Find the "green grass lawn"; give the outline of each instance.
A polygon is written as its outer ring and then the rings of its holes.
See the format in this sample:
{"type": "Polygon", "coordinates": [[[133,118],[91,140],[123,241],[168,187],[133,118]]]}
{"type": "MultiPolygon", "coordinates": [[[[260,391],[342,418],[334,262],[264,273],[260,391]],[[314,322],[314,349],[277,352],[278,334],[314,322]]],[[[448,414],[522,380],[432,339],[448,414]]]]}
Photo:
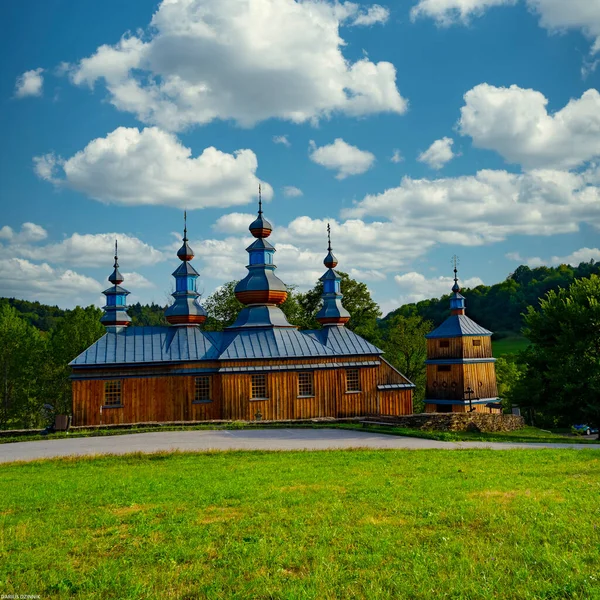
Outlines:
{"type": "Polygon", "coordinates": [[[581,599],[600,598],[600,457],[596,451],[428,451],[242,452],[115,457],[0,465],[0,594],[38,594],[43,598],[348,598],[581,599]]]}
{"type": "Polygon", "coordinates": [[[516,335],[512,335],[498,340],[493,340],[492,343],[493,353],[494,357],[499,357],[508,354],[515,354],[526,348],[530,343],[528,339],[522,336],[516,335]]]}

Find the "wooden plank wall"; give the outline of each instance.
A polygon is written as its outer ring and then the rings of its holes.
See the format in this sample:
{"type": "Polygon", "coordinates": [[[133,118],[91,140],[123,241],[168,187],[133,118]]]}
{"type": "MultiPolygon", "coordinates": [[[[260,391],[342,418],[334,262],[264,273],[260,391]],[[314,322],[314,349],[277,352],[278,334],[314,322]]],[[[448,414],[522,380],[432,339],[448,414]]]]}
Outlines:
{"type": "Polygon", "coordinates": [[[437,339],[427,339],[427,356],[432,359],[467,358],[483,358],[492,357],[492,353],[491,336],[478,337],[470,336],[465,337],[447,338],[443,340],[437,339]],[[444,341],[449,343],[449,347],[445,348],[440,346],[440,341],[444,341]],[[480,341],[482,345],[476,346],[472,345],[474,340],[480,341]]]}
{"type": "Polygon", "coordinates": [[[426,398],[430,398],[452,400],[463,400],[464,391],[463,364],[450,365],[450,371],[438,371],[438,365],[427,365],[426,370],[427,379],[426,390],[426,398]]]}
{"type": "MultiPolygon", "coordinates": [[[[212,389],[212,403],[193,404],[195,376],[162,374],[165,368],[160,366],[161,376],[152,377],[152,367],[140,368],[140,377],[122,378],[123,408],[100,408],[104,400],[104,379],[73,380],[73,420],[75,425],[88,425],[164,421],[227,419],[232,420],[254,420],[258,412],[264,420],[298,419],[317,417],[345,417],[375,414],[410,414],[412,410],[412,389],[378,391],[377,384],[406,383],[406,379],[383,361],[379,366],[366,366],[359,369],[361,384],[361,392],[346,392],[345,368],[317,369],[313,371],[315,396],[311,398],[298,398],[298,371],[267,372],[269,398],[265,400],[251,400],[251,373],[215,373],[211,375],[212,389]]],[[[113,369],[88,371],[89,375],[119,378],[121,371],[113,369]]],[[[285,364],[285,361],[247,361],[250,365],[285,364]]],[[[133,375],[136,371],[130,368],[122,371],[123,375],[133,375]]],[[[306,359],[292,364],[311,364],[306,359]]],[[[372,360],[378,357],[367,357],[363,360],[372,360]]],[[[331,362],[345,362],[340,359],[331,362]]]]}

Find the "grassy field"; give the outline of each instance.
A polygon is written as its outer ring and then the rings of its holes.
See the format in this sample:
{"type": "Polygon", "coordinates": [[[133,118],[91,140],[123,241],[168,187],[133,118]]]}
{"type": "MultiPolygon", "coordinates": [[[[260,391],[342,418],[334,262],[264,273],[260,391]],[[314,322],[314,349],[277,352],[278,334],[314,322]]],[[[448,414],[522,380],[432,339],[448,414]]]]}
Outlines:
{"type": "Polygon", "coordinates": [[[43,598],[316,598],[519,599],[600,598],[600,457],[595,451],[347,451],[278,453],[250,452],[114,457],[5,465],[0,467],[0,594],[38,594],[43,598]]]}
{"type": "Polygon", "coordinates": [[[494,357],[499,357],[508,354],[515,354],[526,348],[529,344],[529,340],[522,336],[516,335],[512,335],[492,342],[493,353],[494,357]]]}

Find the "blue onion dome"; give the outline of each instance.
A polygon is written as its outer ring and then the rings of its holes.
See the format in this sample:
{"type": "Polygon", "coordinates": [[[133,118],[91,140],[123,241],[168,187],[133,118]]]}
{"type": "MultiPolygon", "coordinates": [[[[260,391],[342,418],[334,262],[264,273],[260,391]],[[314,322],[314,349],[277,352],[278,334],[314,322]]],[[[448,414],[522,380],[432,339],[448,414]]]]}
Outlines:
{"type": "Polygon", "coordinates": [[[342,326],[350,320],[350,315],[347,310],[343,307],[341,300],[343,296],[341,292],[341,276],[333,269],[339,263],[332,252],[331,243],[331,234],[329,223],[327,227],[328,235],[328,253],[324,261],[325,265],[328,269],[320,279],[323,285],[322,305],[316,316],[316,320],[323,326],[342,326]]]}
{"type": "Polygon", "coordinates": [[[461,288],[458,283],[457,270],[456,263],[458,259],[455,256],[453,259],[455,263],[454,270],[454,284],[452,288],[452,295],[450,299],[450,307],[452,315],[465,315],[465,298],[460,293],[461,288]]]}
{"type": "Polygon", "coordinates": [[[115,251],[113,271],[107,280],[113,285],[102,292],[106,297],[106,304],[103,308],[105,314],[100,318],[101,323],[107,327],[108,331],[116,332],[130,324],[131,318],[127,313],[126,297],[130,292],[119,285],[125,280],[119,270],[117,241],[115,241],[115,251]]]}
{"type": "Polygon", "coordinates": [[[287,289],[285,285],[275,274],[274,254],[277,250],[265,239],[271,232],[271,224],[262,216],[262,202],[259,185],[259,207],[258,218],[248,227],[256,239],[246,250],[249,255],[248,273],[245,278],[238,282],[235,288],[235,296],[243,305],[280,305],[287,299],[287,289]]]}
{"type": "Polygon", "coordinates": [[[196,288],[196,281],[199,275],[189,261],[195,256],[188,243],[187,234],[187,216],[184,212],[184,229],[183,244],[177,253],[178,257],[182,262],[172,274],[176,283],[175,291],[172,295],[174,299],[174,303],[165,310],[165,318],[169,324],[179,326],[193,326],[203,324],[207,317],[205,309],[199,303],[199,294],[196,288]]]}
{"type": "Polygon", "coordinates": [[[330,248],[329,251],[326,257],[323,262],[324,262],[324,265],[328,268],[334,268],[337,266],[338,262],[337,258],[334,255],[331,250],[330,248]]]}
{"type": "Polygon", "coordinates": [[[249,229],[252,235],[257,238],[268,238],[272,231],[272,225],[263,215],[262,207],[261,188],[259,183],[259,204],[258,217],[250,224],[249,229]]]}

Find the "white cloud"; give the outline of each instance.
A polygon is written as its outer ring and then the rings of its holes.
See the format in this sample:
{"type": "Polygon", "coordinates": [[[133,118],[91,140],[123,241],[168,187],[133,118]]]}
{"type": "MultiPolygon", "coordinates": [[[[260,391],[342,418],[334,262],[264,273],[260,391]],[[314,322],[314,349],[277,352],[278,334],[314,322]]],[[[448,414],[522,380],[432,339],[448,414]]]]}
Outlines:
{"type": "Polygon", "coordinates": [[[233,120],[245,127],[273,117],[300,123],[308,121],[315,122],[337,112],[353,116],[386,112],[405,113],[408,104],[396,88],[396,70],[391,62],[374,63],[365,58],[353,63],[342,55],[344,43],[339,31],[342,25],[367,25],[387,20],[388,10],[378,5],[366,8],[353,3],[283,0],[164,0],[154,14],[148,31],[139,37],[124,37],[118,44],[100,46],[95,53],[69,68],[74,84],[93,86],[100,79],[106,85],[111,103],[120,110],[134,113],[139,120],[170,130],[181,130],[193,125],[207,123],[216,119],[233,120]]]}
{"type": "Polygon", "coordinates": [[[386,217],[398,231],[406,229],[414,232],[415,243],[420,243],[426,234],[439,243],[475,245],[500,241],[511,235],[548,235],[578,231],[579,224],[585,222],[600,228],[600,170],[591,170],[581,174],[570,173],[562,171],[540,170],[519,174],[498,170],[481,170],[474,176],[417,180],[405,177],[398,187],[389,189],[380,194],[368,195],[352,208],[342,211],[342,218],[386,217]]]}
{"type": "MultiPolygon", "coordinates": [[[[254,199],[260,181],[255,174],[258,165],[256,155],[249,149],[239,150],[230,155],[208,146],[198,157],[192,157],[192,151],[180,143],[176,136],[154,127],[142,129],[120,127],[105,137],[93,140],[81,151],[65,160],[52,154],[33,158],[37,175],[57,185],[63,185],[103,202],[112,202],[125,205],[162,205],[192,209],[214,206],[220,207],[245,204],[254,199]]],[[[262,181],[263,196],[268,200],[273,196],[272,187],[262,181]]]]}
{"type": "MultiPolygon", "coordinates": [[[[552,33],[561,32],[567,30],[579,30],[592,41],[591,55],[600,51],[600,4],[595,0],[525,0],[526,6],[535,14],[539,16],[539,25],[552,33]]],[[[421,0],[411,9],[411,17],[413,21],[420,17],[426,17],[434,19],[439,26],[448,26],[454,24],[468,24],[473,17],[481,16],[488,9],[499,6],[511,6],[516,4],[518,0],[421,0]]]]}
{"type": "Polygon", "coordinates": [[[281,144],[287,147],[288,147],[292,146],[288,139],[287,135],[282,135],[278,136],[273,136],[272,141],[276,144],[281,144]]]}
{"type": "Polygon", "coordinates": [[[20,232],[16,232],[9,226],[3,226],[0,230],[0,239],[6,240],[10,243],[24,243],[41,241],[47,237],[47,233],[44,228],[36,224],[29,222],[27,222],[22,224],[20,232]]]}
{"type": "MultiPolygon", "coordinates": [[[[402,275],[396,275],[394,279],[396,283],[401,287],[402,294],[398,300],[398,306],[403,304],[417,302],[421,300],[432,298],[437,298],[450,293],[454,282],[452,277],[440,276],[436,278],[428,278],[422,274],[413,271],[402,275]]],[[[472,288],[483,284],[483,281],[478,277],[472,277],[459,282],[462,288],[472,288]]]]}
{"type": "Polygon", "coordinates": [[[391,162],[396,164],[400,163],[404,161],[404,158],[401,153],[398,149],[394,149],[392,155],[390,159],[391,162]]]}
{"type": "Polygon", "coordinates": [[[347,143],[342,138],[338,138],[331,144],[319,147],[311,140],[310,145],[309,158],[314,162],[329,169],[337,170],[336,178],[341,180],[351,175],[356,175],[361,174],[369,170],[374,163],[376,157],[370,152],[361,150],[358,148],[347,143]]]}
{"type": "Polygon", "coordinates": [[[301,197],[303,194],[302,190],[294,186],[284,186],[283,189],[283,195],[288,198],[301,197]]]}
{"type": "Polygon", "coordinates": [[[41,96],[43,89],[43,75],[44,69],[40,68],[39,68],[25,72],[17,78],[15,86],[15,98],[23,98],[29,96],[41,96]]]}
{"type": "Polygon", "coordinates": [[[380,5],[374,5],[369,7],[368,7],[366,11],[363,8],[362,12],[359,12],[352,22],[353,25],[364,26],[370,26],[376,24],[385,24],[389,18],[389,11],[387,8],[380,5]]]}
{"type": "Polygon", "coordinates": [[[566,256],[553,256],[545,259],[538,257],[522,257],[519,252],[508,253],[504,256],[510,260],[533,267],[546,266],[557,266],[562,264],[566,264],[576,266],[583,262],[588,262],[593,259],[596,262],[600,261],[600,249],[596,248],[590,248],[584,247],[566,256]]]}
{"type": "Polygon", "coordinates": [[[456,156],[452,150],[453,140],[448,137],[444,137],[444,138],[434,141],[430,147],[418,156],[418,161],[425,163],[433,169],[439,170],[446,164],[456,156]]]}
{"type": "Polygon", "coordinates": [[[509,162],[518,163],[527,168],[549,167],[554,168],[570,168],[578,166],[600,155],[600,93],[594,89],[589,89],[578,99],[572,99],[565,107],[551,115],[546,109],[548,101],[540,92],[530,89],[523,89],[515,85],[508,88],[500,88],[485,84],[479,84],[464,95],[465,104],[461,109],[459,125],[460,132],[471,137],[475,146],[497,151],[509,162]]]}
{"type": "Polygon", "coordinates": [[[46,263],[40,264],[34,264],[26,260],[18,258],[0,258],[0,279],[2,283],[2,292],[4,296],[18,298],[52,304],[58,303],[62,306],[74,306],[79,303],[86,305],[96,301],[99,293],[104,289],[101,284],[94,279],[69,270],[54,269],[46,263]]]}
{"type": "Polygon", "coordinates": [[[413,21],[421,17],[434,19],[439,26],[447,26],[455,24],[461,24],[465,25],[469,23],[473,17],[481,16],[484,12],[490,8],[500,6],[508,6],[516,4],[517,0],[419,0],[417,4],[411,9],[411,18],[413,21]]]}
{"type": "Polygon", "coordinates": [[[225,214],[218,218],[216,222],[212,226],[212,228],[218,231],[231,234],[243,234],[248,235],[248,230],[249,226],[256,218],[256,214],[234,212],[232,213],[225,214]]]}
{"type": "Polygon", "coordinates": [[[80,234],[75,233],[60,242],[45,244],[38,243],[46,237],[46,232],[39,226],[31,223],[27,223],[22,226],[21,233],[14,234],[8,240],[7,246],[0,244],[0,257],[15,257],[71,266],[103,266],[110,270],[113,259],[115,238],[118,240],[119,260],[125,267],[153,265],[164,260],[164,254],[136,237],[123,233],[80,234]]]}
{"type": "Polygon", "coordinates": [[[142,275],[136,272],[122,272],[122,274],[126,283],[132,290],[143,289],[156,288],[155,284],[142,275]]]}

